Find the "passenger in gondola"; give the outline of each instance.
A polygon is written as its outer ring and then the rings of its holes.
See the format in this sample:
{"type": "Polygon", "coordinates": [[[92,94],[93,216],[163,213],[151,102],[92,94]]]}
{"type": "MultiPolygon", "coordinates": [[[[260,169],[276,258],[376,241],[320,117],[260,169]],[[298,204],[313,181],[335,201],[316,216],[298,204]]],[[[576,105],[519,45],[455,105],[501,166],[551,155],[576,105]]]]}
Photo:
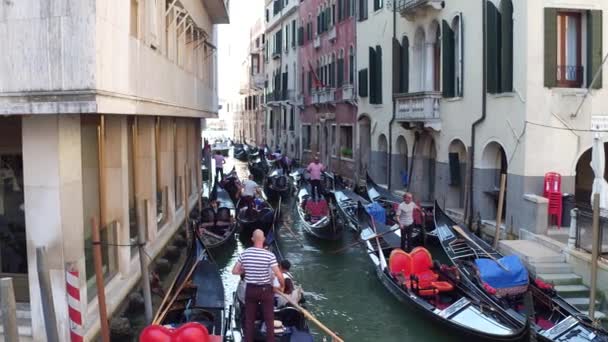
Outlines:
{"type": "MultiPolygon", "coordinates": [[[[280,288],[283,289],[285,285],[283,274],[280,270],[275,256],[273,253],[263,248],[265,239],[263,231],[257,228],[253,233],[252,240],[253,246],[241,253],[232,271],[233,274],[238,275],[245,274],[246,289],[245,292],[245,342],[253,342],[255,334],[254,326],[255,316],[258,306],[261,305],[265,324],[268,327],[274,327],[274,302],[272,282],[272,275],[278,278],[280,288]]],[[[267,329],[266,337],[266,341],[274,342],[274,329],[267,329]]]]}
{"type": "Polygon", "coordinates": [[[399,204],[396,215],[396,220],[398,223],[401,230],[401,248],[408,253],[411,249],[412,232],[414,227],[414,211],[419,210],[424,218],[425,213],[421,209],[413,200],[412,194],[408,192],[403,195],[403,201],[399,204]]]}
{"type": "Polygon", "coordinates": [[[315,201],[321,198],[321,175],[325,170],[325,166],[319,161],[319,157],[315,156],[313,161],[308,166],[306,170],[310,176],[310,181],[312,188],[312,197],[315,201]]]}
{"type": "Polygon", "coordinates": [[[283,275],[285,281],[285,285],[283,290],[281,291],[279,282],[276,276],[273,280],[273,285],[275,292],[275,303],[277,308],[281,308],[287,305],[288,301],[276,292],[281,292],[288,297],[294,302],[297,303],[301,301],[302,295],[302,291],[300,287],[296,287],[293,281],[293,277],[290,273],[291,264],[286,258],[279,263],[279,268],[283,275]]]}

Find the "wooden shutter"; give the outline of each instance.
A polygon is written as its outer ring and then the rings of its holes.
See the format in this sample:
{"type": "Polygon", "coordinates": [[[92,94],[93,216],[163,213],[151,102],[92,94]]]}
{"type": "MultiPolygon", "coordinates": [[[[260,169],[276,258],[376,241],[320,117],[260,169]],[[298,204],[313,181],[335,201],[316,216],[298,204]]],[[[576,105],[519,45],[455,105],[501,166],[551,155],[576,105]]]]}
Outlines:
{"type": "Polygon", "coordinates": [[[499,59],[499,45],[498,37],[500,21],[498,11],[494,5],[490,2],[486,0],[487,23],[486,32],[487,36],[486,49],[487,85],[487,92],[492,93],[499,93],[499,74],[500,70],[499,59]]]}
{"type": "Polygon", "coordinates": [[[375,50],[376,58],[376,78],[375,82],[376,94],[376,104],[383,104],[383,88],[382,75],[383,71],[382,64],[382,49],[380,45],[377,45],[375,50]]]}
{"type": "Polygon", "coordinates": [[[283,81],[281,90],[281,98],[282,100],[286,100],[287,96],[288,84],[288,73],[286,72],[284,73],[283,74],[283,81]]]}
{"type": "Polygon", "coordinates": [[[295,20],[293,20],[291,25],[292,33],[292,41],[291,43],[292,47],[295,47],[296,43],[296,24],[295,20]]]}
{"type": "Polygon", "coordinates": [[[511,0],[501,0],[500,4],[501,20],[501,76],[500,81],[501,79],[500,92],[513,92],[513,6],[511,0]]]}
{"type": "Polygon", "coordinates": [[[401,57],[401,65],[400,69],[401,73],[400,78],[399,93],[409,93],[409,40],[407,36],[403,36],[402,43],[401,45],[402,51],[400,55],[401,57]]]}
{"type": "Polygon", "coordinates": [[[338,22],[342,21],[343,17],[343,0],[338,0],[337,5],[338,18],[338,22]]]}
{"type": "Polygon", "coordinates": [[[375,90],[377,72],[376,69],[376,54],[374,48],[370,47],[369,48],[369,100],[371,104],[376,104],[376,94],[375,90]]]}
{"type": "Polygon", "coordinates": [[[400,68],[401,70],[401,54],[402,46],[396,38],[393,38],[392,45],[392,88],[393,94],[400,93],[401,87],[400,88],[401,82],[401,78],[402,74],[400,68]]]}
{"type": "Polygon", "coordinates": [[[544,13],[544,85],[549,88],[555,87],[557,82],[557,10],[554,8],[545,8],[544,13]]]}
{"type": "Polygon", "coordinates": [[[600,72],[597,79],[593,85],[592,89],[602,89],[602,75],[601,66],[603,57],[602,50],[602,25],[603,19],[602,14],[602,10],[591,10],[587,12],[587,86],[590,86],[592,81],[599,69],[600,72]]]}
{"type": "Polygon", "coordinates": [[[456,83],[458,87],[455,95],[460,97],[464,96],[464,56],[465,52],[464,45],[464,25],[462,13],[459,13],[459,27],[457,28],[459,31],[458,35],[459,37],[459,42],[458,51],[459,55],[457,60],[458,62],[456,67],[459,72],[459,78],[456,83]]]}
{"type": "Polygon", "coordinates": [[[358,92],[360,97],[367,97],[368,95],[368,69],[363,69],[358,72],[358,92]]]}
{"type": "Polygon", "coordinates": [[[455,96],[454,86],[455,84],[455,71],[454,40],[454,33],[447,21],[443,20],[442,23],[442,45],[443,85],[443,97],[450,98],[455,96]]]}
{"type": "Polygon", "coordinates": [[[299,27],[298,30],[298,45],[301,46],[303,45],[304,39],[304,29],[303,27],[299,27]]]}

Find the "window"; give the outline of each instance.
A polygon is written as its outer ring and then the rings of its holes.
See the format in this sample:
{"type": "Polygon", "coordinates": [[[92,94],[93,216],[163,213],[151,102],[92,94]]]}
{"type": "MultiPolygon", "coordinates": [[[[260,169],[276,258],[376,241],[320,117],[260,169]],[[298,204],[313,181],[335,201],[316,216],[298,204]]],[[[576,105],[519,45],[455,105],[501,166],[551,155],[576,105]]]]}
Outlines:
{"type": "Polygon", "coordinates": [[[268,24],[269,20],[269,11],[270,10],[266,9],[265,14],[265,20],[268,24]]]}
{"type": "Polygon", "coordinates": [[[295,117],[295,110],[293,106],[291,106],[290,109],[290,116],[289,127],[289,131],[294,131],[295,117]]]}
{"type": "Polygon", "coordinates": [[[442,23],[442,43],[443,53],[442,57],[443,73],[443,96],[447,98],[462,96],[461,71],[461,55],[462,51],[460,45],[462,41],[460,38],[461,19],[460,15],[454,18],[451,27],[445,19],[442,23]]]}
{"type": "MultiPolygon", "coordinates": [[[[367,19],[368,17],[368,0],[359,0],[359,7],[358,5],[359,11],[359,21],[363,21],[367,19]]],[[[356,0],[351,0],[354,1],[356,0]]]]}
{"type": "Polygon", "coordinates": [[[284,49],[286,53],[288,51],[290,36],[290,25],[291,24],[287,23],[285,29],[285,44],[284,49]]]}
{"type": "Polygon", "coordinates": [[[344,51],[342,48],[339,52],[339,54],[337,64],[337,86],[340,87],[344,84],[344,66],[345,68],[344,59],[344,51]]]}
{"type": "Polygon", "coordinates": [[[340,153],[341,157],[353,159],[353,126],[341,125],[340,128],[340,153]]]}
{"type": "Polygon", "coordinates": [[[337,156],[337,146],[336,142],[337,138],[337,133],[336,126],[334,123],[331,127],[331,153],[333,157],[337,156]]]}
{"type": "Polygon", "coordinates": [[[581,57],[582,41],[581,12],[576,12],[558,11],[557,18],[557,85],[561,87],[581,87],[583,80],[583,69],[581,57]]]}
{"type": "Polygon", "coordinates": [[[369,98],[370,104],[382,104],[382,49],[378,44],[375,49],[372,47],[369,48],[369,98]]]}
{"type": "Polygon", "coordinates": [[[296,45],[296,20],[294,19],[291,24],[292,32],[292,43],[291,45],[294,49],[296,45]]]}
{"type": "Polygon", "coordinates": [[[338,0],[337,5],[338,18],[338,22],[341,22],[344,18],[344,0],[338,0]]]}
{"type": "Polygon", "coordinates": [[[500,11],[490,2],[487,3],[486,13],[487,19],[487,29],[488,41],[486,57],[487,61],[487,91],[490,93],[496,93],[511,92],[513,89],[513,11],[511,0],[501,0],[500,5],[500,11]]]}
{"type": "Polygon", "coordinates": [[[336,87],[336,57],[335,53],[333,53],[331,59],[332,57],[331,62],[329,66],[329,82],[331,87],[334,88],[336,87]]]}
{"type": "Polygon", "coordinates": [[[359,70],[358,79],[358,92],[360,97],[367,97],[368,95],[368,69],[361,69],[363,70],[359,70]]]}
{"type": "Polygon", "coordinates": [[[306,150],[310,151],[311,149],[311,128],[310,124],[303,124],[302,127],[302,146],[304,150],[306,150]]]}
{"type": "Polygon", "coordinates": [[[316,135],[315,139],[316,142],[315,147],[316,145],[316,149],[318,152],[320,145],[320,137],[321,139],[320,132],[320,127],[318,123],[316,126],[316,135]]]}
{"type": "Polygon", "coordinates": [[[349,82],[352,86],[354,83],[354,79],[355,61],[354,48],[351,46],[349,49],[349,67],[348,65],[349,71],[349,82]]]}
{"type": "Polygon", "coordinates": [[[374,11],[376,11],[380,10],[383,6],[383,0],[374,0],[374,11]]]}

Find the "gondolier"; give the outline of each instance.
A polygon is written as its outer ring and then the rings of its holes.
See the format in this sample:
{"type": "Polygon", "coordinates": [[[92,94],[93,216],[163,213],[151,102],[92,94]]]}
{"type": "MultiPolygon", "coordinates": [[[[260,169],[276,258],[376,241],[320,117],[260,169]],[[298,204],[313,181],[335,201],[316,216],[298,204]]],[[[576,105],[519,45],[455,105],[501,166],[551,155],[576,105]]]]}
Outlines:
{"type": "Polygon", "coordinates": [[[314,200],[318,200],[321,196],[321,177],[322,173],[325,169],[325,166],[319,162],[319,157],[315,156],[312,162],[307,166],[307,171],[310,175],[310,181],[312,188],[312,196],[314,200]]]}
{"type": "MultiPolygon", "coordinates": [[[[414,217],[413,215],[415,210],[421,210],[416,203],[414,203],[412,194],[408,192],[403,195],[403,201],[399,204],[396,215],[396,219],[398,223],[401,230],[401,248],[408,252],[411,250],[411,246],[412,232],[414,225],[414,217]]],[[[421,211],[423,217],[425,212],[421,211]]]]}
{"type": "Polygon", "coordinates": [[[220,151],[217,151],[214,157],[215,163],[216,177],[217,175],[218,179],[223,179],[223,166],[226,162],[224,157],[221,153],[220,151]]]}
{"type": "Polygon", "coordinates": [[[261,304],[264,320],[266,327],[271,327],[266,329],[266,341],[274,342],[274,302],[272,280],[272,274],[278,279],[281,291],[285,286],[285,281],[283,275],[278,266],[277,260],[274,254],[264,248],[264,244],[265,238],[262,230],[256,229],[253,234],[252,239],[254,245],[243,252],[239,257],[237,262],[232,271],[233,274],[238,275],[245,274],[246,289],[245,294],[245,342],[253,342],[255,333],[254,326],[255,318],[258,304],[261,304]]]}
{"type": "Polygon", "coordinates": [[[254,178],[252,174],[248,175],[248,179],[242,182],[241,195],[241,200],[246,203],[249,208],[254,204],[254,199],[256,194],[260,192],[258,184],[253,180],[254,178]]]}

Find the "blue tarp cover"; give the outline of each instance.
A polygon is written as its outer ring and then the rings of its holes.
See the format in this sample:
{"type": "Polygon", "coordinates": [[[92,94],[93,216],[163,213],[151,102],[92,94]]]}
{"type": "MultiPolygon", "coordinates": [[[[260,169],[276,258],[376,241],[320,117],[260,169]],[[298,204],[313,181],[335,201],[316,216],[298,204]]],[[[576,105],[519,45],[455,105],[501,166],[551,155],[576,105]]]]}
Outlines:
{"type": "Polygon", "coordinates": [[[499,289],[509,288],[526,285],[529,281],[528,273],[525,267],[517,255],[511,255],[499,259],[500,264],[505,267],[508,271],[504,269],[493,260],[485,258],[481,259],[476,259],[475,262],[479,270],[482,280],[494,288],[499,289]]]}
{"type": "Polygon", "coordinates": [[[375,222],[379,222],[383,224],[386,224],[386,212],[384,208],[378,203],[374,202],[364,206],[366,210],[374,220],[375,222]]]}

